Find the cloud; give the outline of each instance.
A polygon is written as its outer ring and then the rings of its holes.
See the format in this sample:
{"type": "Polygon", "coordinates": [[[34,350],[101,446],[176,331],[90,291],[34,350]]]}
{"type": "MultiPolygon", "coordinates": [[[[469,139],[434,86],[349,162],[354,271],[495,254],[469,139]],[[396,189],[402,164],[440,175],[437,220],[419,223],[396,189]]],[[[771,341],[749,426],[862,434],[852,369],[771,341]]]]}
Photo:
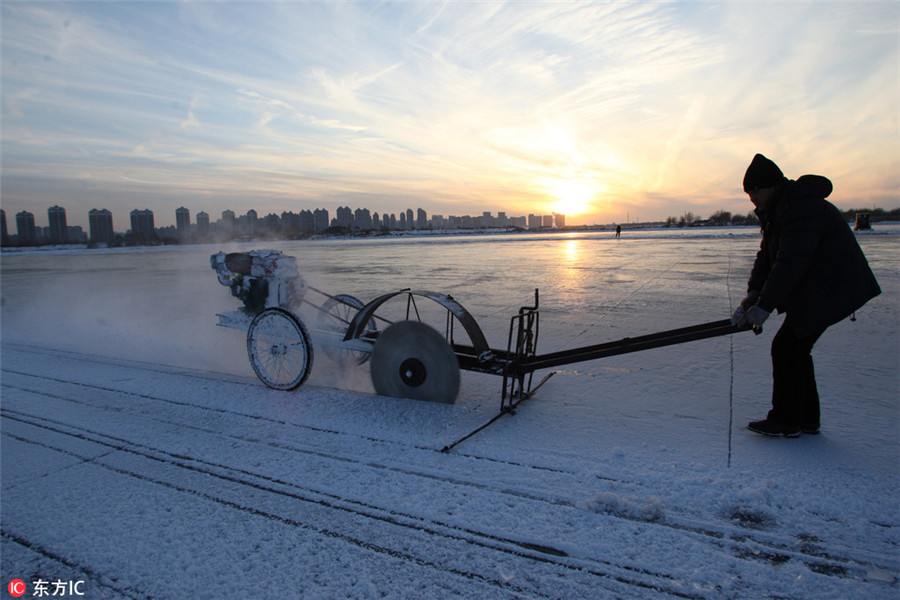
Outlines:
{"type": "Polygon", "coordinates": [[[6,210],[66,203],[65,180],[113,195],[123,214],[160,196],[181,195],[181,203],[221,196],[234,208],[241,194],[260,211],[269,206],[371,199],[373,212],[398,211],[391,197],[443,214],[504,210],[511,215],[539,211],[550,202],[548,181],[595,182],[600,206],[646,206],[645,218],[664,218],[691,206],[707,207],[741,201],[739,181],[748,160],[758,151],[774,157],[787,173],[819,172],[833,177],[846,202],[897,197],[899,161],[896,143],[900,113],[896,3],[849,4],[693,3],[195,3],[8,3],[2,6],[3,194],[6,210]],[[43,184],[39,171],[58,184],[43,184]]]}

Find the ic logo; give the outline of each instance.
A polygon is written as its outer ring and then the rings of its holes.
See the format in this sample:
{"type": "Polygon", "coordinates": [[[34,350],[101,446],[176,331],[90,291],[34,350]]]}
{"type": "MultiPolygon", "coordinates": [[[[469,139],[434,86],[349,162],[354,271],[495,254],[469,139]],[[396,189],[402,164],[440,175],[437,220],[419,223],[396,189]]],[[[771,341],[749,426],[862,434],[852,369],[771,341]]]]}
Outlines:
{"type": "Polygon", "coordinates": [[[15,579],[10,581],[8,585],[8,590],[10,594],[14,597],[20,597],[24,595],[26,591],[26,586],[25,582],[19,579],[15,579]]]}

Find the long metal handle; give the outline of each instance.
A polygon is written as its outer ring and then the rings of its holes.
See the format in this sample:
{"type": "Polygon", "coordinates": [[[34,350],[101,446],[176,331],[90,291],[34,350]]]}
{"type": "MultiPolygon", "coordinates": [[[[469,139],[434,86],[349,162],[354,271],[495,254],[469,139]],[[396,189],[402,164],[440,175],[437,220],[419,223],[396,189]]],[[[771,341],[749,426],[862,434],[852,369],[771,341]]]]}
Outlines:
{"type": "Polygon", "coordinates": [[[517,366],[523,372],[528,372],[623,354],[732,334],[750,330],[751,326],[739,327],[731,324],[730,318],[722,320],[635,337],[626,338],[616,341],[536,356],[517,366]]]}

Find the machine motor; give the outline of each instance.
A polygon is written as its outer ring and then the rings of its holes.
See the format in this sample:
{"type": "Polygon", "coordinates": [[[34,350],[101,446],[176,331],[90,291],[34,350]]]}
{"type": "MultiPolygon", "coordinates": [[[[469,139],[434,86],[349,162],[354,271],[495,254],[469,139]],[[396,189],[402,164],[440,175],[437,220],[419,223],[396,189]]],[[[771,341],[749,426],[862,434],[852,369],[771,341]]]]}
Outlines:
{"type": "Polygon", "coordinates": [[[277,307],[289,310],[300,305],[308,289],[306,282],[300,274],[294,257],[287,256],[276,250],[256,250],[247,252],[225,253],[221,252],[211,255],[210,264],[217,274],[219,282],[230,289],[233,296],[241,300],[244,306],[239,310],[247,316],[254,316],[266,308],[277,307]]]}

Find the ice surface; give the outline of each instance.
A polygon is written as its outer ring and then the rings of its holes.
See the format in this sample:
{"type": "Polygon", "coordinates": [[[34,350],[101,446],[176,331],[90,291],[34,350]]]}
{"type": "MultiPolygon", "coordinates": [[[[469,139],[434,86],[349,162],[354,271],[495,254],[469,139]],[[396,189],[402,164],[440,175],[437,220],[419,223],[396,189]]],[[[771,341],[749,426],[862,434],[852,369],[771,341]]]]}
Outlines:
{"type": "Polygon", "coordinates": [[[466,372],[455,406],[373,396],[366,364],[344,371],[318,351],[311,380],[295,393],[274,392],[253,378],[241,332],[217,327],[215,315],[238,306],[208,268],[211,252],[275,247],[297,258],[302,274],[314,287],[367,300],[406,286],[451,294],[475,316],[493,347],[505,345],[509,318],[541,288],[540,353],[726,318],[741,296],[760,237],[751,229],[610,234],[547,235],[304,242],[108,251],[4,254],[2,258],[2,421],[0,524],[3,528],[1,578],[33,580],[84,580],[90,597],[467,598],[897,598],[900,509],[900,317],[898,313],[900,228],[877,228],[859,239],[885,292],[849,320],[832,327],[814,349],[822,402],[823,434],[791,440],[762,438],[744,430],[745,422],[765,415],[770,391],[769,344],[782,318],[773,315],[760,337],[747,333],[567,366],[516,411],[445,454],[439,449],[494,417],[499,405],[500,379],[466,372]]]}

